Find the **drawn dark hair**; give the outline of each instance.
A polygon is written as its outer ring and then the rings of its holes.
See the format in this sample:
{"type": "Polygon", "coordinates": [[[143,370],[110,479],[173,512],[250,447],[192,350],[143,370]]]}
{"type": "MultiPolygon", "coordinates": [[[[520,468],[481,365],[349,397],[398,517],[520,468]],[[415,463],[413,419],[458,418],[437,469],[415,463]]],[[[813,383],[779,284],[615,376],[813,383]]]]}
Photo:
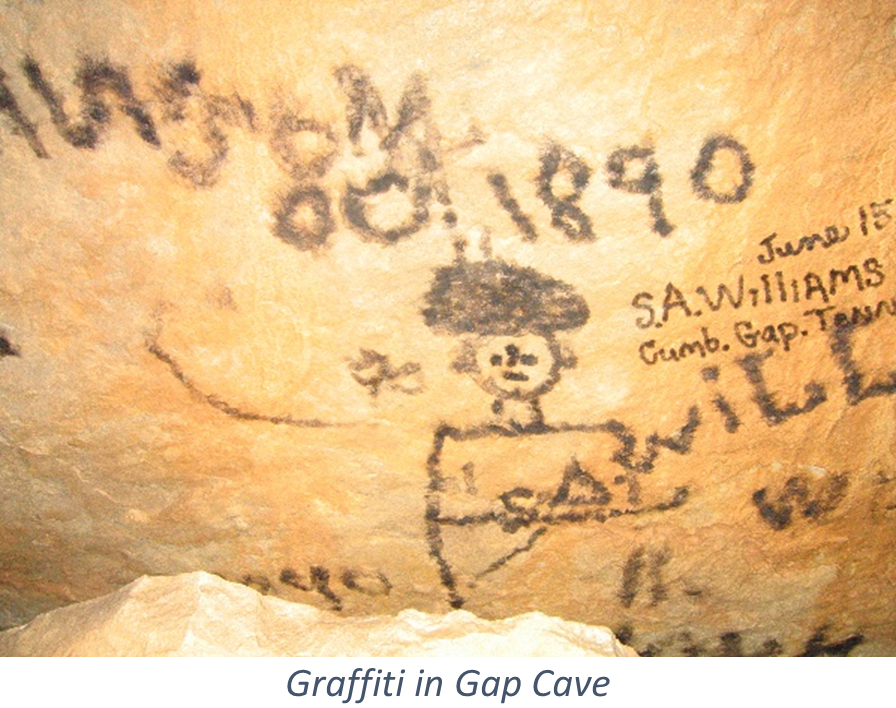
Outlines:
{"type": "Polygon", "coordinates": [[[453,334],[472,333],[485,336],[517,336],[528,333],[549,337],[553,332],[578,328],[587,322],[590,312],[587,304],[571,285],[542,274],[532,268],[519,266],[495,259],[472,262],[461,257],[449,266],[438,268],[431,287],[425,298],[427,306],[422,312],[427,325],[435,330],[453,334]]]}

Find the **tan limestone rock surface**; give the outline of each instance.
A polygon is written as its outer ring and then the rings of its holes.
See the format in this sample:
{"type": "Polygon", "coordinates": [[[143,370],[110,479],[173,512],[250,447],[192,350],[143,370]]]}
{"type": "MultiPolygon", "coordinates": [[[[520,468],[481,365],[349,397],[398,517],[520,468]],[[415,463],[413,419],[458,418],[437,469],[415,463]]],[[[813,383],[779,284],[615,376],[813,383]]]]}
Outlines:
{"type": "Polygon", "coordinates": [[[560,620],[535,612],[500,620],[484,620],[462,610],[438,616],[408,609],[393,617],[344,618],[323,610],[262,595],[252,589],[201,571],[166,577],[143,577],[106,596],[61,608],[39,616],[26,625],[0,633],[0,656],[567,656],[637,656],[635,651],[619,642],[608,629],[560,620]]]}
{"type": "Polygon", "coordinates": [[[206,571],[277,597],[356,617],[464,609],[493,620],[532,611],[611,628],[628,644],[647,654],[896,654],[896,114],[896,21],[891,3],[874,0],[680,0],[387,0],[367,1],[117,0],[33,2],[11,0],[0,7],[0,628],[17,626],[48,610],[107,594],[141,576],[206,571]]]}

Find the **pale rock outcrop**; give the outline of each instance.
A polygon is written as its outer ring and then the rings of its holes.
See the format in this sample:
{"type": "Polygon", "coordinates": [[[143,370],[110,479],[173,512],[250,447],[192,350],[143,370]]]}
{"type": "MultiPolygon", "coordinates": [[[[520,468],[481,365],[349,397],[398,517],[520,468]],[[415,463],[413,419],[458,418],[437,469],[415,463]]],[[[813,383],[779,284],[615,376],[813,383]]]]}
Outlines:
{"type": "Polygon", "coordinates": [[[609,629],[560,620],[535,612],[491,622],[464,611],[453,611],[442,616],[406,609],[394,617],[343,618],[328,611],[263,595],[253,589],[201,571],[174,576],[143,577],[108,595],[48,612],[23,626],[0,633],[0,656],[545,656],[560,657],[609,656],[637,656],[635,651],[619,642],[609,629]]]}

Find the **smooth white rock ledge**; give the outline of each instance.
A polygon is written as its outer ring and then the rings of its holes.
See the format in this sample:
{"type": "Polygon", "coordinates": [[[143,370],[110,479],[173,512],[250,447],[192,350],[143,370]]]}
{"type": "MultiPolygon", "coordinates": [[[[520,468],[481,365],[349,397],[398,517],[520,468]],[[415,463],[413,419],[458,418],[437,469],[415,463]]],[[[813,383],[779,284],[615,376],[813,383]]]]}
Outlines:
{"type": "Polygon", "coordinates": [[[342,617],[332,612],[263,595],[250,588],[201,571],[172,576],[142,577],[111,594],[45,613],[25,625],[0,633],[0,655],[11,656],[558,656],[637,656],[634,650],[618,641],[610,629],[557,619],[535,611],[502,620],[485,620],[463,610],[440,615],[404,610],[396,616],[342,617]]]}

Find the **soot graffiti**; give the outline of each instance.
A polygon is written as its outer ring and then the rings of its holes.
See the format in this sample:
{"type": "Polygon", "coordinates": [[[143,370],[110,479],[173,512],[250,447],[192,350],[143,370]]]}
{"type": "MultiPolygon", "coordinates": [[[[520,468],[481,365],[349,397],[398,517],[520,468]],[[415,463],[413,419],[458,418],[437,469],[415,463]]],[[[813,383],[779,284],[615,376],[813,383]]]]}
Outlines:
{"type": "MultiPolygon", "coordinates": [[[[445,172],[445,154],[423,74],[410,75],[395,108],[390,111],[370,74],[350,63],[336,68],[332,75],[345,100],[345,124],[336,126],[295,107],[300,101],[277,98],[265,114],[237,91],[225,96],[205,90],[202,70],[187,57],[155,68],[155,78],[147,90],[135,88],[129,68],[102,57],[85,56],[70,71],[79,106],[74,112],[56,71],[48,71],[34,55],[25,56],[18,62],[21,79],[42,104],[52,126],[65,143],[79,150],[97,151],[107,141],[119,115],[124,117],[145,145],[163,156],[172,172],[186,184],[197,189],[213,189],[231,160],[230,137],[237,130],[266,141],[274,158],[288,180],[272,198],[274,217],[271,233],[301,251],[317,251],[327,246],[331,236],[341,225],[369,243],[388,247],[414,236],[439,216],[449,225],[457,221],[445,172]],[[323,182],[341,153],[349,151],[357,158],[373,158],[364,174],[347,176],[341,194],[333,194],[323,182]],[[386,194],[404,204],[397,214],[384,217],[372,207],[386,194]]],[[[596,170],[567,147],[551,141],[541,153],[533,187],[538,198],[549,211],[551,226],[573,243],[588,243],[600,237],[593,220],[578,204],[596,170]],[[572,184],[572,191],[557,188],[560,179],[572,184]]],[[[741,203],[749,196],[756,169],[745,146],[730,134],[705,137],[689,177],[694,198],[725,205],[741,203]],[[721,156],[731,157],[737,166],[731,176],[729,162],[721,156]]],[[[664,238],[676,230],[666,217],[662,193],[663,178],[652,144],[624,146],[613,150],[604,166],[606,185],[647,200],[650,228],[664,238]]],[[[0,117],[39,159],[51,159],[40,116],[27,116],[16,93],[19,78],[0,70],[0,117]]],[[[493,169],[484,180],[525,241],[539,238],[533,219],[522,211],[506,174],[493,169]]]]}
{"type": "Polygon", "coordinates": [[[426,532],[430,551],[452,607],[461,607],[479,580],[530,553],[557,527],[591,527],[620,517],[668,512],[686,504],[690,492],[686,485],[658,495],[642,488],[641,477],[652,472],[662,450],[686,456],[701,422],[697,407],[691,408],[684,424],[669,435],[655,433],[640,441],[634,431],[616,419],[594,424],[548,423],[542,410],[541,399],[556,386],[564,369],[576,367],[576,357],[561,341],[562,333],[583,327],[590,316],[590,308],[571,285],[528,268],[492,258],[471,263],[461,248],[453,264],[436,270],[422,313],[425,322],[434,332],[461,338],[460,353],[452,368],[458,373],[469,375],[492,400],[489,421],[463,428],[444,425],[437,428],[427,466],[429,481],[426,496],[426,532]],[[509,467],[504,462],[522,440],[533,447],[532,464],[509,467]],[[602,445],[606,453],[597,460],[589,449],[602,445]]]}
{"type": "MultiPolygon", "coordinates": [[[[453,371],[471,376],[490,399],[489,420],[467,426],[438,425],[426,464],[425,529],[428,548],[450,603],[459,608],[481,579],[531,554],[559,528],[589,529],[628,516],[671,513],[688,503],[692,489],[684,485],[659,494],[644,481],[668,455],[689,455],[705,421],[698,405],[690,406],[678,427],[644,435],[616,418],[593,422],[554,422],[545,417],[541,401],[578,362],[562,337],[587,323],[592,309],[571,285],[539,271],[492,258],[473,263],[459,254],[454,263],[436,269],[421,313],[428,328],[463,340],[453,371]],[[500,464],[501,451],[521,441],[541,449],[550,464],[510,472],[500,464]],[[467,547],[487,549],[471,555],[467,547]]],[[[36,158],[51,159],[45,121],[71,149],[99,151],[121,121],[190,189],[213,189],[230,165],[234,131],[266,141],[282,175],[281,188],[271,196],[273,236],[301,252],[322,252],[341,228],[374,246],[388,248],[414,237],[439,219],[451,227],[459,220],[446,175],[446,157],[424,76],[410,75],[394,108],[388,108],[372,77],[355,64],[338,67],[332,75],[345,100],[344,124],[329,124],[292,101],[277,99],[265,113],[240,94],[221,95],[205,91],[202,70],[189,58],[159,67],[148,90],[134,85],[128,68],[98,57],[86,57],[70,71],[78,107],[61,80],[32,56],[26,56],[15,78],[0,69],[0,116],[14,139],[22,139],[36,158]],[[370,170],[346,179],[338,192],[325,180],[346,150],[362,159],[375,151],[370,170]],[[23,88],[39,99],[45,115],[27,115],[17,94],[23,88]],[[374,207],[383,196],[393,196],[404,208],[385,218],[374,207]],[[178,141],[176,129],[192,133],[193,139],[178,141]]],[[[879,289],[889,276],[881,259],[871,257],[824,270],[776,271],[710,288],[698,286],[694,297],[670,282],[661,296],[640,292],[631,303],[639,312],[638,329],[660,329],[672,318],[802,302],[813,332],[823,332],[839,368],[849,404],[896,393],[896,371],[874,379],[857,360],[854,336],[896,312],[896,299],[842,308],[839,297],[879,289]]],[[[633,196],[633,212],[646,206],[650,230],[665,238],[677,230],[666,215],[661,168],[650,143],[615,147],[602,167],[592,165],[568,147],[549,140],[534,165],[532,185],[513,183],[499,167],[489,168],[483,182],[524,242],[542,239],[534,216],[525,212],[517,198],[520,189],[530,188],[550,215],[550,226],[570,243],[585,244],[600,239],[598,214],[585,214],[582,197],[601,175],[610,187],[633,196]]],[[[767,425],[773,426],[810,413],[829,399],[825,385],[807,381],[804,402],[783,401],[767,382],[765,367],[798,346],[810,324],[748,316],[736,323],[729,339],[703,325],[700,337],[666,346],[649,339],[638,352],[647,365],[742,348],[736,362],[767,425]]],[[[747,200],[758,172],[746,147],[731,135],[706,136],[688,176],[693,197],[722,206],[747,200]],[[720,176],[724,156],[737,165],[733,174],[720,176]]],[[[757,489],[751,498],[760,522],[780,531],[802,518],[813,522],[836,508],[849,490],[846,478],[834,477],[821,487],[795,476],[779,487],[757,489]]],[[[760,265],[792,263],[804,253],[832,250],[859,234],[868,236],[889,226],[891,198],[859,207],[859,226],[836,225],[793,241],[773,234],[760,241],[760,265]]],[[[322,596],[334,610],[343,608],[343,589],[372,596],[388,594],[392,586],[383,574],[346,570],[338,578],[322,565],[311,565],[306,574],[284,567],[279,583],[322,596]]],[[[363,347],[348,365],[349,375],[375,398],[387,390],[411,394],[422,391],[421,366],[415,362],[393,363],[388,356],[363,347]]],[[[663,572],[671,551],[637,546],[628,557],[618,598],[628,608],[642,595],[653,607],[669,599],[663,572]]],[[[342,423],[246,411],[199,389],[175,358],[150,337],[145,347],[184,387],[232,419],[303,427],[328,427],[342,423]]],[[[731,435],[743,429],[742,412],[719,388],[719,367],[705,366],[701,378],[714,391],[712,405],[731,435]]],[[[821,627],[806,643],[805,654],[848,653],[864,640],[859,633],[832,642],[821,627]]],[[[738,633],[720,634],[718,654],[743,653],[738,633]]],[[[274,586],[266,576],[245,575],[244,582],[268,591],[274,586]]],[[[18,356],[18,348],[0,336],[0,356],[18,356]]],[[[761,649],[773,654],[780,645],[770,639],[761,649]]]]}
{"type": "MultiPolygon", "coordinates": [[[[896,298],[876,296],[874,304],[840,304],[880,289],[889,281],[888,269],[879,257],[873,256],[850,263],[841,261],[837,267],[790,272],[779,270],[748,276],[740,275],[734,280],[711,287],[700,285],[690,290],[668,282],[661,296],[647,291],[637,293],[630,303],[638,313],[633,322],[638,329],[651,330],[700,318],[699,335],[672,342],[651,338],[638,345],[638,358],[648,366],[697,358],[717,358],[720,353],[768,346],[786,354],[799,345],[802,339],[851,324],[855,326],[896,314],[896,298]],[[717,317],[735,313],[741,318],[720,328],[714,322],[717,317]],[[786,315],[776,314],[784,308],[786,315]]],[[[789,264],[811,252],[835,247],[845,242],[851,233],[858,233],[860,238],[880,235],[892,222],[891,210],[892,198],[858,207],[857,212],[858,225],[827,225],[822,231],[794,240],[777,242],[778,234],[774,233],[759,242],[765,251],[756,257],[761,266],[786,259],[789,264]]]]}
{"type": "MultiPolygon", "coordinates": [[[[617,637],[625,643],[634,646],[641,656],[649,657],[669,655],[673,656],[760,657],[781,656],[785,654],[785,645],[777,638],[767,637],[760,640],[752,639],[745,631],[724,631],[709,641],[698,639],[693,631],[685,630],[651,641],[639,640],[638,633],[631,625],[625,625],[616,630],[617,637]]],[[[796,646],[792,646],[788,653],[794,656],[810,657],[815,656],[848,656],[866,640],[865,634],[857,632],[848,634],[839,639],[830,639],[831,625],[822,625],[814,630],[809,637],[796,646]]]]}

